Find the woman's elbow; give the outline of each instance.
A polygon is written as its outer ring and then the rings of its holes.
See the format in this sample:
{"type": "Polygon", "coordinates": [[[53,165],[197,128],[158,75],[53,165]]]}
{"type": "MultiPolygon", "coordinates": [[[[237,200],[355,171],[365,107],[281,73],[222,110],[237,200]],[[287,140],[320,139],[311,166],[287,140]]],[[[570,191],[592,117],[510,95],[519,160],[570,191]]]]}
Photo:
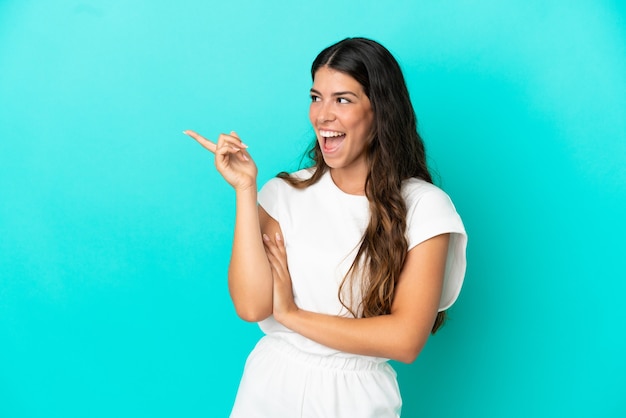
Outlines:
{"type": "Polygon", "coordinates": [[[272,308],[273,310],[271,288],[270,286],[269,291],[264,292],[257,290],[250,290],[240,287],[231,286],[229,289],[231,298],[236,314],[243,320],[249,322],[259,322],[269,317],[272,313],[272,308]]]}
{"type": "Polygon", "coordinates": [[[256,307],[252,308],[248,306],[239,306],[235,305],[235,310],[239,318],[247,322],[259,322],[263,320],[268,318],[272,312],[270,308],[269,312],[267,309],[261,309],[256,307]]]}
{"type": "Polygon", "coordinates": [[[405,344],[399,344],[393,354],[392,359],[398,361],[402,363],[409,364],[413,363],[417,358],[422,350],[424,346],[423,342],[409,342],[405,344]]]}
{"type": "Polygon", "coordinates": [[[417,359],[419,352],[405,352],[401,353],[397,353],[399,354],[392,359],[398,361],[406,364],[410,364],[412,363],[417,359]]]}

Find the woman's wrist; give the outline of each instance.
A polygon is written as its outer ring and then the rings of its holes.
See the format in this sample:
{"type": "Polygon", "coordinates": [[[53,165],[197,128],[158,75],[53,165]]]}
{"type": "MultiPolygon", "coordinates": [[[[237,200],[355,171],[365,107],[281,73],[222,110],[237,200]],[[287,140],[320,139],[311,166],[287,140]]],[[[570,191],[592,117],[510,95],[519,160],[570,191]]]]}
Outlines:
{"type": "Polygon", "coordinates": [[[274,311],[274,317],[280,324],[293,331],[298,333],[298,327],[299,319],[305,311],[303,311],[294,304],[292,308],[283,311],[279,313],[274,311]]]}
{"type": "Polygon", "coordinates": [[[256,200],[257,192],[257,186],[256,182],[253,182],[252,184],[235,187],[235,192],[238,197],[240,196],[244,197],[245,196],[250,196],[255,198],[256,200]]]}

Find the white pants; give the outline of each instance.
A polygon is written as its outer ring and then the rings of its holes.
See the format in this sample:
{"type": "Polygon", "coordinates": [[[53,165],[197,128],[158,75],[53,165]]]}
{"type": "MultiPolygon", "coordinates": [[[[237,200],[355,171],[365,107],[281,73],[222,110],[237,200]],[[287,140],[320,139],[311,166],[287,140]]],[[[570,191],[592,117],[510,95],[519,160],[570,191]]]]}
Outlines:
{"type": "Polygon", "coordinates": [[[386,362],[379,363],[359,356],[349,357],[321,356],[303,352],[277,337],[264,336],[248,357],[235,402],[230,418],[239,418],[392,418],[399,417],[402,403],[394,369],[386,362]]]}

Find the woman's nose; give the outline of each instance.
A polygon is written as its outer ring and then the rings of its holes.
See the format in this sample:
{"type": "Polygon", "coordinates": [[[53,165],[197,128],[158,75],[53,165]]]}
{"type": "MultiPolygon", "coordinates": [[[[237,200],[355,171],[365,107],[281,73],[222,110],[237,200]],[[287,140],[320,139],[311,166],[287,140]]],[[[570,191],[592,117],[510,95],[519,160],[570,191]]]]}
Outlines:
{"type": "Polygon", "coordinates": [[[321,102],[320,105],[319,111],[317,117],[317,122],[320,123],[324,123],[329,122],[334,120],[335,116],[335,115],[330,103],[325,102],[321,102]]]}

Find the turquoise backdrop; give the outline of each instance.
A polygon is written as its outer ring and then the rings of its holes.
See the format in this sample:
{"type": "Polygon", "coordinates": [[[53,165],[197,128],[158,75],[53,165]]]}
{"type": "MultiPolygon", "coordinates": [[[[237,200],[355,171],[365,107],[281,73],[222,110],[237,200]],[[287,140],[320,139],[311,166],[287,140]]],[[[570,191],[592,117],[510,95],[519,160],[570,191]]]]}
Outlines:
{"type": "Polygon", "coordinates": [[[450,311],[451,319],[412,365],[396,364],[405,404],[403,417],[626,417],[626,318],[622,298],[625,293],[626,181],[626,7],[623,1],[346,1],[140,1],[0,0],[0,418],[88,417],[227,417],[246,356],[260,335],[257,326],[237,319],[227,293],[226,274],[233,223],[233,193],[213,168],[211,156],[180,131],[192,128],[210,137],[235,129],[248,145],[260,168],[260,184],[283,169],[294,169],[312,136],[307,117],[310,62],[321,49],[347,36],[370,36],[394,52],[404,70],[438,182],[453,198],[469,232],[468,270],[461,298],[450,311]]]}

